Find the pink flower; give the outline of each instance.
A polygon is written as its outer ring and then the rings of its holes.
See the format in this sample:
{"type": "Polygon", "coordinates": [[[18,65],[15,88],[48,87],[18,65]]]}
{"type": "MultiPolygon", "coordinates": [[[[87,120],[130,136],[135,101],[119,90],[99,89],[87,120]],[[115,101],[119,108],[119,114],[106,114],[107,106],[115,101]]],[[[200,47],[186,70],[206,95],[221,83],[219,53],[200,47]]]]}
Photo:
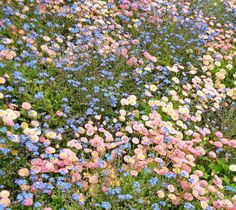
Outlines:
{"type": "Polygon", "coordinates": [[[228,140],[225,138],[221,138],[220,141],[222,144],[228,144],[228,140]]]}
{"type": "Polygon", "coordinates": [[[139,144],[139,139],[135,137],[135,138],[132,139],[132,143],[137,144],[139,144]]]}
{"type": "Polygon", "coordinates": [[[196,189],[197,191],[200,195],[204,195],[205,193],[205,189],[201,187],[197,187],[196,189]]]}
{"type": "Polygon", "coordinates": [[[189,183],[186,181],[180,181],[181,186],[184,190],[188,191],[190,188],[189,183]]]}
{"type": "Polygon", "coordinates": [[[137,11],[138,7],[137,3],[133,3],[132,6],[132,10],[137,11]]]}
{"type": "Polygon", "coordinates": [[[189,193],[185,193],[184,198],[185,199],[189,201],[192,201],[193,199],[193,198],[192,194],[189,193]]]}
{"type": "Polygon", "coordinates": [[[222,181],[216,174],[214,177],[214,184],[220,188],[222,189],[223,188],[222,181]]]}
{"type": "Polygon", "coordinates": [[[11,102],[8,106],[9,108],[13,110],[14,109],[18,106],[17,105],[12,103],[11,102]]]}
{"type": "Polygon", "coordinates": [[[159,190],[158,192],[157,190],[157,194],[159,198],[164,198],[165,196],[165,194],[163,190],[159,190]]]}
{"type": "Polygon", "coordinates": [[[31,104],[27,102],[25,102],[22,104],[22,108],[28,110],[32,109],[31,108],[31,104]]]}
{"type": "Polygon", "coordinates": [[[126,136],[122,136],[121,140],[125,143],[128,143],[129,142],[129,138],[126,136]]]}
{"type": "Polygon", "coordinates": [[[133,56],[127,61],[127,62],[129,66],[132,66],[136,64],[137,60],[137,58],[133,56]]]}
{"type": "Polygon", "coordinates": [[[39,126],[39,122],[35,120],[33,120],[32,122],[31,120],[31,125],[35,127],[38,127],[39,126]]]}
{"type": "Polygon", "coordinates": [[[62,111],[58,111],[57,110],[56,115],[61,117],[62,115],[63,117],[63,112],[62,111]]]}
{"type": "Polygon", "coordinates": [[[102,192],[106,193],[105,192],[107,191],[107,187],[106,186],[102,186],[102,192]]]}
{"type": "Polygon", "coordinates": [[[223,207],[223,202],[222,201],[218,199],[218,200],[213,202],[213,206],[219,209],[223,207]]]}
{"type": "Polygon", "coordinates": [[[89,183],[94,184],[96,184],[98,182],[98,178],[97,175],[93,175],[89,177],[89,183]]]}
{"type": "Polygon", "coordinates": [[[203,176],[203,172],[199,170],[196,170],[194,173],[199,177],[203,176]]]}
{"type": "Polygon", "coordinates": [[[59,161],[57,164],[58,166],[63,167],[65,166],[65,163],[63,161],[59,161]]]}
{"type": "Polygon", "coordinates": [[[67,141],[67,146],[70,147],[74,147],[77,141],[76,140],[72,140],[68,142],[67,141]]]}
{"type": "Polygon", "coordinates": [[[136,40],[132,40],[131,43],[134,44],[138,44],[139,42],[139,40],[135,39],[136,40]]]}
{"type": "Polygon", "coordinates": [[[212,132],[207,128],[203,128],[203,130],[206,134],[210,134],[212,132]]]}
{"type": "Polygon", "coordinates": [[[236,140],[230,140],[228,143],[228,145],[234,148],[236,148],[236,140]]]}
{"type": "Polygon", "coordinates": [[[47,154],[51,154],[55,153],[55,148],[51,147],[47,147],[45,150],[45,151],[47,154]]]}
{"type": "Polygon", "coordinates": [[[80,140],[82,141],[80,142],[87,143],[88,141],[89,140],[85,137],[82,137],[80,140]]]}
{"type": "Polygon", "coordinates": [[[31,206],[33,203],[33,199],[31,198],[26,198],[24,202],[24,205],[27,206],[31,206]]]}
{"type": "Polygon", "coordinates": [[[147,59],[152,61],[153,62],[157,62],[157,58],[153,56],[152,56],[147,52],[145,51],[143,54],[147,59]]]}
{"type": "Polygon", "coordinates": [[[187,164],[183,164],[183,167],[182,165],[183,170],[188,171],[186,172],[191,172],[192,168],[188,165],[187,164]]]}
{"type": "Polygon", "coordinates": [[[10,116],[5,116],[4,118],[3,116],[3,121],[6,126],[14,126],[14,122],[10,116]]]}
{"type": "Polygon", "coordinates": [[[233,207],[228,209],[229,210],[235,210],[236,208],[236,200],[233,204],[233,207]]]}
{"type": "Polygon", "coordinates": [[[127,55],[128,50],[126,48],[122,48],[120,51],[120,54],[125,57],[128,57],[128,53],[127,55]]]}
{"type": "Polygon", "coordinates": [[[4,77],[0,77],[0,84],[5,84],[6,80],[4,77]]]}
{"type": "Polygon", "coordinates": [[[89,137],[90,136],[94,135],[94,130],[90,128],[89,128],[86,133],[89,137]]]}
{"type": "Polygon", "coordinates": [[[0,197],[4,198],[5,197],[6,198],[10,196],[10,195],[9,191],[5,190],[2,190],[0,193],[0,197]]]}
{"type": "Polygon", "coordinates": [[[211,151],[208,153],[211,158],[215,159],[217,157],[215,152],[211,151]]]}
{"type": "Polygon", "coordinates": [[[45,169],[46,167],[49,171],[53,171],[54,170],[54,166],[53,163],[48,162],[47,164],[46,162],[45,169]]]}
{"type": "Polygon", "coordinates": [[[1,203],[4,207],[8,207],[9,206],[11,202],[9,198],[5,197],[4,197],[0,199],[0,205],[1,203]]]}
{"type": "Polygon", "coordinates": [[[82,149],[82,145],[78,143],[76,143],[74,147],[79,150],[82,149]]]}
{"type": "Polygon", "coordinates": [[[198,183],[200,183],[200,186],[204,187],[204,188],[208,186],[208,182],[204,180],[202,180],[198,183]]]}
{"type": "Polygon", "coordinates": [[[219,148],[221,148],[223,146],[221,142],[217,141],[213,143],[215,144],[214,145],[219,148]]]}
{"type": "Polygon", "coordinates": [[[218,131],[215,133],[216,137],[221,138],[223,137],[223,134],[220,132],[218,131]]]}

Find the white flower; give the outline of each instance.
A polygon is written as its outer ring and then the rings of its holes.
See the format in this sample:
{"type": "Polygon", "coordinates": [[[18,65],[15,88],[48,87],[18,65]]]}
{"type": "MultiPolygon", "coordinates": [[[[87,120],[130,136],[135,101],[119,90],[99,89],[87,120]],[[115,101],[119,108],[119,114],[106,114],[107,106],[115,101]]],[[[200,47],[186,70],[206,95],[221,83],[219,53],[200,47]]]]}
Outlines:
{"type": "Polygon", "coordinates": [[[236,172],[236,165],[230,165],[229,168],[230,171],[236,172]]]}

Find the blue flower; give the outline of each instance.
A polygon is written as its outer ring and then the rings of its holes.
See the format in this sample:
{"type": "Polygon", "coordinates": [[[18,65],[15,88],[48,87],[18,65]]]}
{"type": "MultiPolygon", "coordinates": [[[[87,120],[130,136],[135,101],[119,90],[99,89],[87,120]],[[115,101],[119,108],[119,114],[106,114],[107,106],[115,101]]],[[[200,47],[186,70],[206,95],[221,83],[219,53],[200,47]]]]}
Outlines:
{"type": "Polygon", "coordinates": [[[155,210],[160,210],[159,205],[157,203],[153,203],[155,204],[152,204],[152,209],[155,210]]]}
{"type": "Polygon", "coordinates": [[[43,92],[39,92],[37,93],[33,96],[37,99],[42,99],[44,97],[44,93],[43,92]]]}
{"type": "Polygon", "coordinates": [[[111,206],[109,202],[102,202],[101,207],[105,209],[106,210],[107,210],[111,209],[111,206]]]}
{"type": "Polygon", "coordinates": [[[194,210],[195,208],[193,205],[188,202],[187,201],[184,205],[184,208],[187,209],[194,210]]]}
{"type": "Polygon", "coordinates": [[[35,202],[34,205],[35,208],[37,208],[41,207],[41,203],[39,202],[35,202]]]}
{"type": "Polygon", "coordinates": [[[80,196],[78,194],[74,193],[72,196],[72,199],[76,201],[79,201],[80,200],[80,196]]]}
{"type": "Polygon", "coordinates": [[[155,177],[149,180],[150,187],[151,185],[152,187],[156,185],[158,181],[158,179],[159,178],[155,177]]]}

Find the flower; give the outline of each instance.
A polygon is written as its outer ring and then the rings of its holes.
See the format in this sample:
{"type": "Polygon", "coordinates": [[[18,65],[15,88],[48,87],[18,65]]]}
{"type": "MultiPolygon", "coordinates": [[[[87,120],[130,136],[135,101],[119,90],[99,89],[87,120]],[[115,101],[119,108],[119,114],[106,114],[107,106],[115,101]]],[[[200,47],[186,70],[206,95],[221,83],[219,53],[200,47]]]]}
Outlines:
{"type": "Polygon", "coordinates": [[[157,90],[157,86],[155,85],[150,85],[150,89],[153,93],[154,92],[157,90]]]}
{"type": "Polygon", "coordinates": [[[101,207],[105,209],[106,210],[112,209],[111,208],[111,207],[110,203],[105,201],[106,202],[103,202],[101,203],[101,207]]]}
{"type": "Polygon", "coordinates": [[[0,84],[5,84],[6,80],[4,77],[0,77],[0,84]]]}
{"type": "Polygon", "coordinates": [[[164,198],[165,196],[165,194],[163,190],[159,190],[158,189],[157,194],[159,198],[164,198]]]}
{"type": "Polygon", "coordinates": [[[207,209],[208,205],[208,202],[206,201],[201,201],[200,203],[202,208],[205,209],[207,209]]]}
{"type": "Polygon", "coordinates": [[[235,172],[236,172],[236,165],[233,164],[229,166],[229,170],[235,172]]]}
{"type": "Polygon", "coordinates": [[[92,184],[96,184],[98,182],[98,178],[97,175],[91,175],[93,176],[89,176],[89,182],[92,184]]]}
{"type": "Polygon", "coordinates": [[[31,198],[26,198],[24,201],[24,205],[27,206],[32,206],[33,202],[33,199],[31,198]]]}
{"type": "Polygon", "coordinates": [[[22,108],[26,110],[30,110],[31,108],[31,104],[27,102],[25,102],[22,104],[22,108]]]}
{"type": "Polygon", "coordinates": [[[10,196],[10,195],[9,191],[5,190],[2,190],[0,193],[0,197],[4,198],[5,197],[6,198],[10,196]]]}
{"type": "Polygon", "coordinates": [[[29,170],[26,168],[21,168],[18,172],[19,176],[24,177],[30,176],[29,175],[29,170]]]}
{"type": "Polygon", "coordinates": [[[5,197],[4,197],[0,199],[0,205],[1,203],[4,207],[8,207],[9,206],[11,202],[9,198],[5,197]]]}

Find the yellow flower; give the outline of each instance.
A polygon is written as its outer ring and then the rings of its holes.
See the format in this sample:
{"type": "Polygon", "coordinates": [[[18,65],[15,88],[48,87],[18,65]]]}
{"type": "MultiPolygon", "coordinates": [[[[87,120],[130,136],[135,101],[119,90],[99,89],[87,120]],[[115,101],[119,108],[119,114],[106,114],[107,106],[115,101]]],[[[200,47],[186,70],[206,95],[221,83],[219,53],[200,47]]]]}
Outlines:
{"type": "Polygon", "coordinates": [[[16,150],[12,150],[11,153],[12,155],[17,156],[18,155],[18,151],[16,150]]]}
{"type": "Polygon", "coordinates": [[[119,180],[115,180],[114,183],[115,186],[120,186],[120,181],[119,180]]]}
{"type": "Polygon", "coordinates": [[[1,110],[0,108],[0,117],[4,117],[6,114],[5,110],[1,110]]]}
{"type": "Polygon", "coordinates": [[[178,78],[177,77],[173,77],[172,80],[177,84],[181,83],[180,82],[178,78]]]}
{"type": "Polygon", "coordinates": [[[28,124],[24,122],[21,123],[21,128],[24,129],[28,128],[28,124]]]}
{"type": "Polygon", "coordinates": [[[172,127],[172,123],[169,121],[167,121],[166,124],[167,127],[172,127]]]}
{"type": "Polygon", "coordinates": [[[139,111],[138,110],[134,110],[133,113],[135,116],[139,116],[139,111]]]}
{"type": "Polygon", "coordinates": [[[173,170],[176,174],[180,173],[181,169],[180,171],[180,168],[174,168],[173,170]]]}
{"type": "Polygon", "coordinates": [[[177,197],[173,194],[169,194],[168,196],[170,200],[175,200],[176,198],[177,197]]]}
{"type": "Polygon", "coordinates": [[[205,201],[201,201],[201,207],[204,209],[206,209],[208,205],[209,204],[205,201]]]}
{"type": "Polygon", "coordinates": [[[174,110],[173,109],[171,110],[167,110],[168,115],[172,116],[173,114],[174,116],[174,110]]]}
{"type": "Polygon", "coordinates": [[[122,122],[123,122],[127,119],[123,116],[119,116],[119,120],[122,122]]]}
{"type": "Polygon", "coordinates": [[[29,170],[26,168],[21,168],[18,172],[19,176],[24,177],[30,176],[29,175],[29,170]]]}
{"type": "Polygon", "coordinates": [[[142,72],[142,70],[140,69],[136,69],[136,72],[139,74],[143,73],[142,72]]]}
{"type": "Polygon", "coordinates": [[[153,93],[154,92],[157,90],[157,86],[155,85],[150,85],[150,89],[153,93]]]}
{"type": "Polygon", "coordinates": [[[177,119],[178,121],[179,117],[178,113],[175,113],[171,115],[171,118],[176,121],[177,119]]]}
{"type": "Polygon", "coordinates": [[[38,142],[39,138],[37,135],[31,135],[31,140],[35,141],[33,142],[38,142]]]}
{"type": "Polygon", "coordinates": [[[47,51],[48,47],[46,45],[42,45],[41,48],[43,51],[47,51]]]}
{"type": "Polygon", "coordinates": [[[56,133],[52,131],[46,133],[46,137],[52,139],[56,138],[56,133]]]}
{"type": "Polygon", "coordinates": [[[198,89],[197,94],[198,96],[202,97],[203,96],[203,92],[199,90],[198,89]]]}
{"type": "Polygon", "coordinates": [[[155,101],[151,100],[150,99],[148,103],[149,105],[150,106],[155,106],[155,101]]]}
{"type": "Polygon", "coordinates": [[[136,104],[136,100],[134,99],[130,99],[129,104],[130,102],[130,105],[134,106],[136,104]]]}
{"type": "Polygon", "coordinates": [[[160,101],[159,100],[155,100],[155,104],[156,106],[160,106],[160,101]]]}
{"type": "Polygon", "coordinates": [[[236,88],[232,88],[234,89],[231,89],[227,91],[227,95],[231,97],[232,99],[236,100],[236,88]]]}
{"type": "Polygon", "coordinates": [[[176,135],[176,138],[181,139],[183,139],[183,135],[182,132],[178,132],[176,135]]]}

